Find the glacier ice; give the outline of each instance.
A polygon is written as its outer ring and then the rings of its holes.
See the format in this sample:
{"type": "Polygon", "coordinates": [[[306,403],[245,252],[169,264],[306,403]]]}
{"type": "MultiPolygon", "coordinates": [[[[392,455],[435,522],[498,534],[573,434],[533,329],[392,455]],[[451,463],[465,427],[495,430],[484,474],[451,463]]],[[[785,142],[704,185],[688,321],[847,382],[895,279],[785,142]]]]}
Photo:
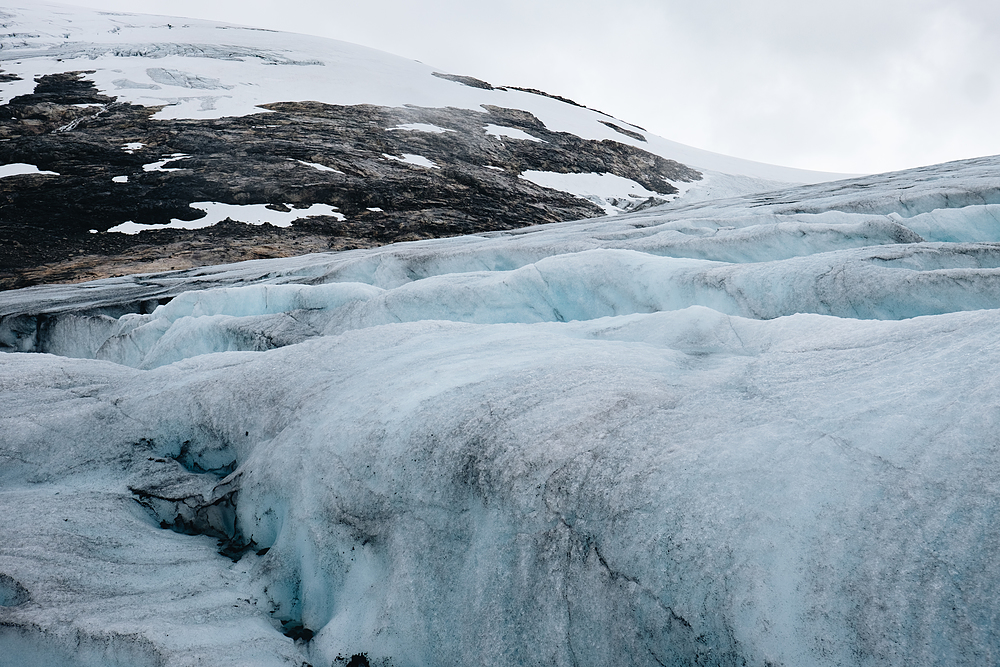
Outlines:
{"type": "Polygon", "coordinates": [[[999,159],[991,158],[750,196],[665,206],[624,215],[490,234],[0,293],[0,408],[0,665],[345,665],[354,654],[380,665],[985,665],[999,660],[997,596],[1000,579],[998,396],[1000,351],[999,159]]]}
{"type": "Polygon", "coordinates": [[[422,321],[362,329],[259,354],[213,355],[147,371],[44,355],[20,356],[2,365],[4,387],[20,398],[4,408],[6,506],[23,508],[4,519],[3,567],[35,592],[35,606],[14,615],[49,620],[57,591],[33,558],[43,531],[68,515],[75,523],[44,540],[48,563],[83,561],[91,566],[60,575],[77,591],[78,614],[102,628],[126,624],[92,598],[116,600],[143,589],[146,615],[125,625],[146,638],[167,618],[180,643],[160,647],[174,656],[211,651],[176,615],[197,612],[220,634],[240,624],[220,611],[251,599],[236,617],[256,613],[314,629],[310,661],[361,651],[401,664],[594,663],[819,664],[978,663],[968,650],[990,650],[997,546],[989,525],[997,503],[993,356],[996,312],[959,313],[932,321],[862,322],[812,315],[757,322],[694,306],[685,310],[572,323],[484,325],[422,321]],[[204,538],[170,537],[128,504],[132,476],[148,480],[150,459],[164,461],[162,475],[178,474],[183,448],[208,471],[238,462],[238,526],[254,549],[230,566],[204,538]],[[156,573],[133,584],[109,583],[101,562],[138,561],[156,573]],[[206,589],[173,612],[166,601],[192,569],[206,589]],[[93,550],[91,515],[127,534],[93,550]],[[146,554],[166,541],[186,555],[180,564],[146,554]],[[25,424],[23,402],[50,397],[25,424]],[[202,580],[223,571],[231,592],[202,580]],[[939,629],[935,644],[921,641],[927,627],[939,629]]]}

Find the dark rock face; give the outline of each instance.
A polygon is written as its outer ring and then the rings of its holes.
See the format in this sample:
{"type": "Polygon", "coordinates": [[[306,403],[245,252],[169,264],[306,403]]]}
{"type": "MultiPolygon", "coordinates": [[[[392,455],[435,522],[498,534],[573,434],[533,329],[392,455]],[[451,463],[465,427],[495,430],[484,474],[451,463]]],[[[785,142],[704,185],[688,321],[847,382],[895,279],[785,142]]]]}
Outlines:
{"type": "Polygon", "coordinates": [[[83,71],[39,77],[33,94],[20,96],[0,107],[0,164],[27,162],[59,176],[34,174],[0,178],[0,288],[16,288],[44,282],[76,281],[134,272],[170,269],[513,228],[601,215],[599,207],[583,199],[532,184],[518,175],[528,170],[574,173],[614,173],[665,195],[677,191],[668,181],[693,181],[702,176],[688,167],[619,142],[585,140],[571,134],[552,132],[528,112],[489,106],[481,112],[451,108],[339,106],[308,102],[286,102],[264,105],[261,114],[208,120],[154,120],[158,108],[123,104],[99,93],[83,71]],[[301,219],[286,228],[246,225],[237,220],[200,230],[155,230],[133,235],[106,232],[126,220],[146,225],[201,218],[205,214],[188,204],[206,201],[234,204],[268,204],[278,210],[321,203],[336,206],[346,219],[324,216],[301,219]],[[518,140],[486,134],[488,123],[522,130],[541,141],[518,140]],[[416,166],[401,160],[406,153],[430,159],[437,167],[416,166]],[[431,125],[443,131],[392,129],[412,123],[431,125]],[[143,167],[184,154],[165,164],[166,172],[143,167]]]}
{"type": "Polygon", "coordinates": [[[487,82],[470,76],[448,74],[446,73],[434,72],[433,76],[446,80],[477,88],[489,90],[493,90],[496,88],[487,82]]]}
{"type": "Polygon", "coordinates": [[[606,121],[599,121],[604,125],[626,136],[646,143],[646,137],[640,133],[624,128],[617,124],[606,121]]]}

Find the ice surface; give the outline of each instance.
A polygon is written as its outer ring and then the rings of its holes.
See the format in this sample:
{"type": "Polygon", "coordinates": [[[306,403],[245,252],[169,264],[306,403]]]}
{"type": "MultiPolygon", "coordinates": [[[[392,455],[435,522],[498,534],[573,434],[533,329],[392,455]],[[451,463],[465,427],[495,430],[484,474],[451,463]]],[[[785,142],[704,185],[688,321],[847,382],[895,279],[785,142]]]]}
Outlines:
{"type": "Polygon", "coordinates": [[[661,203],[667,201],[668,195],[650,191],[635,181],[609,173],[568,173],[548,172],[528,170],[522,173],[520,177],[547,188],[561,190],[593,202],[602,208],[606,215],[615,215],[646,201],[651,197],[662,199],[661,203]]]}
{"type": "Polygon", "coordinates": [[[635,213],[490,234],[0,293],[0,346],[43,353],[0,355],[0,664],[134,665],[338,665],[363,652],[373,665],[413,665],[989,665],[1000,661],[1000,534],[993,528],[1000,503],[998,424],[1000,293],[1000,158],[990,158],[755,195],[663,206],[635,213]]]}
{"type": "MultiPolygon", "coordinates": [[[[79,593],[59,617],[109,639],[116,632],[145,638],[176,665],[193,655],[221,658],[244,643],[253,613],[301,623],[317,631],[306,656],[314,663],[360,651],[401,664],[617,664],[622,654],[665,664],[865,664],[976,664],[990,654],[997,542],[990,526],[998,494],[989,472],[998,461],[992,441],[996,312],[962,313],[932,322],[847,322],[815,315],[761,322],[696,309],[560,325],[476,325],[423,322],[360,330],[255,355],[221,355],[143,373],[44,356],[25,356],[3,366],[5,387],[18,381],[19,396],[62,398],[31,407],[32,421],[24,423],[22,400],[4,408],[8,478],[58,478],[59,486],[8,484],[6,503],[32,513],[32,521],[6,514],[3,567],[36,595],[35,608],[9,608],[8,618],[43,619],[52,646],[69,641],[48,612],[56,602],[42,565],[60,563],[61,577],[79,593]],[[212,553],[210,540],[166,533],[128,507],[130,492],[157,457],[170,464],[186,441],[189,452],[216,451],[239,462],[241,531],[257,546],[233,567],[212,553]],[[111,601],[142,593],[143,614],[133,617],[111,601]],[[156,575],[112,569],[103,560],[140,562],[156,575]],[[87,493],[102,475],[110,497],[101,503],[87,493]],[[130,417],[111,431],[95,427],[120,412],[130,417]],[[927,626],[940,628],[934,643],[920,641],[927,626]],[[37,378],[33,391],[14,378],[37,378]],[[44,544],[43,563],[31,557],[44,544]]],[[[274,657],[285,638],[262,623],[256,650],[274,657]]]]}
{"type": "Polygon", "coordinates": [[[223,84],[217,79],[209,78],[177,70],[167,69],[160,67],[146,68],[146,73],[149,78],[157,83],[169,86],[176,86],[185,88],[213,90],[220,89],[230,90],[236,86],[223,84]]]}

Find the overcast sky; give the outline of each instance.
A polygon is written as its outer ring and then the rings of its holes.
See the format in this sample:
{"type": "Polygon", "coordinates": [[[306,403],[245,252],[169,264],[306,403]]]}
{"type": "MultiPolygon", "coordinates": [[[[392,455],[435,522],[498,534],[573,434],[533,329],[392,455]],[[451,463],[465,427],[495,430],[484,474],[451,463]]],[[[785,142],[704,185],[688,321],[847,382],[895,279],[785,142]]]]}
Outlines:
{"type": "Polygon", "coordinates": [[[330,37],[370,46],[493,83],[538,88],[604,111],[669,139],[718,152],[771,163],[822,170],[860,173],[897,169],[1000,152],[1000,2],[993,0],[490,0],[78,0],[63,2],[113,10],[204,18],[330,37]]]}

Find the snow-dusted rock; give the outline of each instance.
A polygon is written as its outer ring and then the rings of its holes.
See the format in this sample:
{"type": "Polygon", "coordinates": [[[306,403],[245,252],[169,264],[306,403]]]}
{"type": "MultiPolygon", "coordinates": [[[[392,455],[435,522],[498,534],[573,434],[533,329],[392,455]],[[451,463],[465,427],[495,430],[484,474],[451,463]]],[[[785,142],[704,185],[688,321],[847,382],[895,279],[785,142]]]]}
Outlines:
{"type": "Polygon", "coordinates": [[[205,21],[94,11],[45,3],[4,0],[0,13],[0,236],[0,288],[188,267],[506,229],[638,210],[671,200],[697,201],[831,179],[838,175],[783,168],[717,155],[671,142],[595,110],[535,90],[492,85],[471,77],[445,74],[427,65],[344,42],[205,21]]]}

